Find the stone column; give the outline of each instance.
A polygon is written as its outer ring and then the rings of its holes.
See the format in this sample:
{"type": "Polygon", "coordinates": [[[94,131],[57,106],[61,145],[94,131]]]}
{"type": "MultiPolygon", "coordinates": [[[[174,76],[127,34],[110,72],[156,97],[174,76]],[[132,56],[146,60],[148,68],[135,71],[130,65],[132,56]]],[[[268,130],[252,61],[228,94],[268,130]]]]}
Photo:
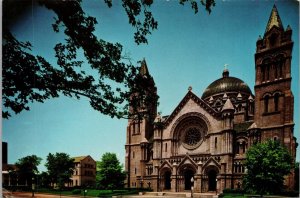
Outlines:
{"type": "Polygon", "coordinates": [[[177,190],[177,184],[178,186],[177,177],[177,168],[178,166],[175,161],[172,166],[172,170],[171,183],[171,190],[172,192],[176,192],[177,190]]]}
{"type": "Polygon", "coordinates": [[[201,175],[202,177],[202,168],[203,164],[200,160],[197,165],[198,165],[197,170],[197,172],[195,178],[194,186],[195,192],[201,192],[202,186],[201,175]]]}

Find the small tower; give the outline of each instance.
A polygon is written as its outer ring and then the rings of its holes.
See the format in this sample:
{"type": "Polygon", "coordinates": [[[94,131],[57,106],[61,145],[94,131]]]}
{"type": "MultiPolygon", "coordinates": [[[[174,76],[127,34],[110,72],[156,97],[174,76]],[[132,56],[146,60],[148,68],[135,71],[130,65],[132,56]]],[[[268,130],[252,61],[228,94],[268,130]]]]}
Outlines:
{"type": "Polygon", "coordinates": [[[141,103],[135,111],[133,106],[131,106],[129,108],[130,113],[139,112],[138,116],[134,114],[128,121],[127,130],[127,135],[125,149],[126,149],[125,170],[129,173],[130,177],[127,178],[127,187],[138,187],[144,176],[145,164],[149,160],[150,154],[149,139],[153,137],[153,123],[155,118],[157,114],[157,89],[154,81],[152,76],[150,75],[145,59],[141,63],[141,65],[139,69],[139,73],[136,78],[136,84],[133,92],[131,95],[131,102],[134,100],[141,103]],[[141,92],[137,92],[141,90],[141,92]]]}
{"type": "Polygon", "coordinates": [[[222,112],[223,124],[224,122],[223,127],[223,128],[227,130],[228,129],[233,129],[233,125],[234,113],[235,110],[231,101],[229,100],[231,99],[227,99],[221,111],[222,112]]]}
{"type": "MultiPolygon", "coordinates": [[[[292,34],[292,29],[288,26],[286,30],[284,28],[277,9],[275,5],[274,5],[263,37],[259,36],[256,44],[255,65],[256,72],[255,91],[255,108],[254,121],[257,127],[261,129],[261,142],[270,139],[279,141],[287,147],[293,157],[295,158],[296,150],[296,143],[293,132],[294,124],[293,120],[294,98],[291,89],[291,65],[293,42],[291,38],[292,34]]],[[[290,177],[288,180],[292,187],[291,181],[292,182],[290,177]]]]}

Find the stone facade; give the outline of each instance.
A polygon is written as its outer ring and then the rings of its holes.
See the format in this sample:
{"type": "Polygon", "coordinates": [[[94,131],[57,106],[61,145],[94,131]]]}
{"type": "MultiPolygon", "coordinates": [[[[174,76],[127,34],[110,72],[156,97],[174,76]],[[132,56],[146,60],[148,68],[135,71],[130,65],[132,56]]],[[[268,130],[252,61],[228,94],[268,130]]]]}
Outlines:
{"type": "MultiPolygon", "coordinates": [[[[127,128],[126,155],[125,169],[128,173],[127,182],[127,187],[138,187],[151,188],[155,191],[165,191],[180,192],[190,190],[193,182],[195,192],[221,191],[225,188],[242,188],[242,177],[246,170],[243,163],[247,149],[254,143],[272,139],[277,140],[287,147],[294,158],[296,157],[296,140],[293,134],[293,95],[291,91],[291,56],[293,44],[291,37],[292,31],[289,26],[284,30],[277,10],[274,6],[263,38],[259,37],[255,57],[256,78],[255,83],[255,94],[253,94],[247,84],[237,78],[230,76],[227,68],[223,72],[222,77],[209,85],[201,97],[196,96],[190,87],[186,95],[171,114],[167,116],[156,115],[157,107],[153,104],[146,107],[151,114],[140,121],[129,119],[127,128]]],[[[154,81],[147,68],[147,63],[143,61],[141,67],[141,74],[149,81],[147,89],[151,91],[147,94],[156,94],[156,89],[154,81]]],[[[286,180],[286,185],[292,188],[294,184],[293,173],[286,180]]]]}

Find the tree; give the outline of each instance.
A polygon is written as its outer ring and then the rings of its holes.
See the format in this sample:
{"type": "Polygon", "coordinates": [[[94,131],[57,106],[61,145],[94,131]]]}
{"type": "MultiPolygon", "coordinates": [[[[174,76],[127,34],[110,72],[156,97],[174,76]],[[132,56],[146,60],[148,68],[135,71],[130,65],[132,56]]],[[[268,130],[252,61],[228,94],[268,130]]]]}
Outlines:
{"type": "MultiPolygon", "coordinates": [[[[24,110],[30,110],[29,103],[36,102],[43,102],[48,99],[58,97],[61,95],[77,98],[84,97],[88,98],[91,106],[96,110],[111,117],[124,118],[132,117],[128,110],[128,106],[133,104],[138,105],[142,103],[137,101],[158,101],[157,95],[149,95],[144,98],[145,92],[144,87],[139,86],[141,78],[137,78],[138,72],[138,67],[133,65],[128,57],[122,53],[122,45],[118,43],[111,43],[98,38],[93,32],[97,23],[96,18],[86,15],[81,6],[81,0],[56,1],[46,0],[36,0],[40,6],[44,6],[55,13],[57,17],[52,24],[53,30],[56,32],[63,31],[65,35],[64,41],[57,43],[54,48],[57,65],[52,65],[44,58],[38,55],[34,55],[31,51],[33,47],[29,42],[22,42],[17,40],[10,31],[9,27],[13,20],[9,20],[19,13],[25,6],[28,2],[32,4],[33,1],[10,1],[8,0],[3,2],[3,43],[2,47],[3,51],[3,87],[2,91],[4,111],[2,113],[2,118],[10,118],[11,112],[18,113],[24,110]],[[77,54],[81,49],[87,61],[86,62],[98,77],[88,74],[82,68],[83,60],[77,60],[77,54]],[[138,97],[133,100],[130,96],[132,92],[139,92],[138,97]]],[[[123,0],[122,5],[126,12],[129,20],[129,24],[135,28],[134,39],[137,44],[147,43],[147,36],[158,27],[158,23],[154,18],[150,10],[153,0],[139,0],[135,1],[127,0],[123,0]]],[[[214,0],[200,0],[201,3],[209,13],[215,4],[214,0]]],[[[198,3],[193,0],[180,0],[179,3],[184,5],[186,2],[190,2],[193,10],[198,13],[198,3]]],[[[108,7],[112,6],[112,0],[105,0],[108,7]]],[[[139,109],[139,105],[137,107],[133,109],[139,109]]]]}
{"type": "Polygon", "coordinates": [[[38,185],[42,187],[48,188],[50,186],[51,182],[49,174],[46,172],[41,172],[43,173],[39,174],[38,179],[38,185]]]}
{"type": "Polygon", "coordinates": [[[296,162],[295,164],[295,168],[294,172],[295,170],[295,175],[294,180],[295,178],[295,184],[294,189],[295,191],[299,191],[299,166],[300,166],[299,162],[296,162]]]}
{"type": "Polygon", "coordinates": [[[102,160],[97,163],[98,172],[97,170],[97,181],[98,185],[100,188],[109,189],[123,188],[124,186],[124,181],[126,177],[126,175],[124,171],[123,171],[119,161],[117,158],[115,153],[108,153],[110,152],[103,154],[101,159],[102,160]]]}
{"type": "Polygon", "coordinates": [[[52,183],[56,183],[61,188],[65,183],[69,182],[71,175],[72,177],[74,166],[74,159],[70,158],[70,156],[68,154],[64,153],[59,153],[53,154],[49,153],[47,157],[47,161],[45,165],[48,171],[48,174],[50,179],[52,183]]]}
{"type": "Polygon", "coordinates": [[[19,184],[27,185],[31,185],[32,181],[32,178],[34,178],[38,172],[38,166],[40,163],[42,159],[43,158],[38,157],[35,155],[30,155],[32,156],[27,156],[20,159],[16,162],[17,171],[19,182],[19,184]]]}
{"type": "Polygon", "coordinates": [[[284,147],[277,141],[269,140],[263,143],[258,143],[250,147],[246,154],[246,158],[245,165],[247,169],[247,173],[244,178],[244,185],[246,190],[252,192],[258,193],[262,195],[266,193],[276,193],[283,188],[284,178],[290,172],[293,167],[293,160],[287,149],[284,147]]]}

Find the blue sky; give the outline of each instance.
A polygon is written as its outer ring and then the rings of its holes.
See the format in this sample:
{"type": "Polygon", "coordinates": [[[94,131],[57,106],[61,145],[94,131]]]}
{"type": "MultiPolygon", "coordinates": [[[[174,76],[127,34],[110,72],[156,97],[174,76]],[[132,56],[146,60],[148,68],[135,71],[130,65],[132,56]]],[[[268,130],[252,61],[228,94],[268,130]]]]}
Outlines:
{"type": "MultiPolygon", "coordinates": [[[[86,13],[97,18],[98,22],[95,33],[98,37],[111,42],[118,42],[123,45],[124,53],[130,54],[133,63],[145,58],[150,72],[154,78],[160,98],[158,110],[164,115],[170,114],[187,92],[189,86],[193,86],[193,92],[200,97],[207,86],[216,79],[220,78],[225,64],[229,64],[230,75],[237,77],[245,81],[254,93],[255,72],[254,57],[258,37],[264,33],[272,8],[275,2],[285,29],[289,24],[293,30],[294,45],[292,63],[292,88],[295,98],[295,134],[299,142],[299,36],[299,2],[295,1],[218,1],[209,15],[202,6],[196,16],[188,3],[184,7],[174,0],[166,1],[155,1],[151,9],[158,22],[158,28],[148,38],[149,45],[135,45],[133,37],[134,29],[129,25],[120,1],[113,1],[113,7],[109,8],[100,1],[84,1],[83,7],[86,13]]],[[[43,103],[32,103],[30,111],[14,115],[8,120],[2,120],[2,140],[8,142],[9,163],[15,163],[19,158],[34,154],[44,159],[39,170],[46,170],[43,166],[48,153],[65,152],[72,156],[90,155],[98,161],[104,152],[115,152],[120,160],[124,164],[126,130],[127,120],[112,119],[93,110],[86,99],[77,100],[72,98],[60,97],[61,98],[48,100],[43,103]]],[[[54,33],[51,28],[54,14],[50,11],[42,7],[35,7],[26,13],[22,19],[17,22],[13,29],[14,35],[20,40],[33,42],[33,52],[47,58],[50,62],[55,63],[53,46],[62,39],[62,35],[54,33]]],[[[297,156],[298,161],[300,156],[298,151],[297,156]]]]}

